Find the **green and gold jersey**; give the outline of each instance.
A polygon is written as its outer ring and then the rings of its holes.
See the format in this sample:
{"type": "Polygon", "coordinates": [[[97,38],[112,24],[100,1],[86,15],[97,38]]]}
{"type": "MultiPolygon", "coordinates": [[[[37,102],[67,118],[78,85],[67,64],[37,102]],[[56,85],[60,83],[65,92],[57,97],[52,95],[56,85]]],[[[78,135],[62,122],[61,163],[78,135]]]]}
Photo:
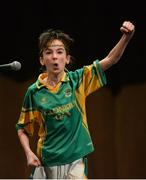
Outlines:
{"type": "Polygon", "coordinates": [[[92,65],[85,66],[82,68],[75,71],[69,71],[65,73],[60,83],[57,88],[53,89],[48,88],[45,84],[42,83],[42,79],[48,75],[45,73],[40,74],[38,80],[28,88],[24,98],[21,114],[17,124],[16,125],[17,130],[23,128],[29,135],[33,135],[35,122],[39,123],[39,133],[38,131],[39,138],[38,142],[37,151],[38,155],[41,160],[43,165],[46,166],[62,165],[65,164],[70,163],[85,156],[93,151],[94,149],[90,134],[88,128],[86,113],[86,107],[85,102],[88,95],[97,90],[106,84],[106,78],[104,73],[101,68],[98,60],[95,60],[92,65]]]}

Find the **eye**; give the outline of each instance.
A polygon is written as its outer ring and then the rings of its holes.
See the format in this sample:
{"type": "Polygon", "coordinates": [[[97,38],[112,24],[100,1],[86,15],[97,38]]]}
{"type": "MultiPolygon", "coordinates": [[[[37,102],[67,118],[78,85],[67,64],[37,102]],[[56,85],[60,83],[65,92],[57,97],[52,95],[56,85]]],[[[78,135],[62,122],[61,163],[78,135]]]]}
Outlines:
{"type": "Polygon", "coordinates": [[[59,51],[56,53],[60,54],[63,54],[63,51],[59,51]]]}
{"type": "Polygon", "coordinates": [[[52,52],[47,50],[45,53],[46,54],[51,54],[52,52]]]}

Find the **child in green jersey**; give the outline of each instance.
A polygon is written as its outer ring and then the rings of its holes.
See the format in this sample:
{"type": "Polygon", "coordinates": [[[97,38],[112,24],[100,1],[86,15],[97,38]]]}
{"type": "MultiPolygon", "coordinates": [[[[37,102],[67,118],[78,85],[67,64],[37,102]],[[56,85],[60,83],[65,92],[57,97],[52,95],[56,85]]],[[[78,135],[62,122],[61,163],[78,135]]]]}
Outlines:
{"type": "Polygon", "coordinates": [[[19,138],[27,158],[27,164],[31,166],[37,167],[38,172],[34,170],[33,178],[41,178],[42,175],[49,179],[78,179],[87,178],[85,172],[85,157],[89,154],[94,151],[92,140],[88,128],[85,100],[88,95],[102,87],[106,84],[106,78],[104,72],[106,70],[119,61],[128,43],[134,34],[135,28],[133,24],[129,21],[125,21],[120,29],[123,34],[120,40],[104,59],[100,60],[94,60],[91,65],[86,65],[81,68],[74,71],[67,71],[65,67],[70,63],[71,59],[69,51],[70,46],[73,40],[70,36],[59,30],[49,30],[42,33],[39,38],[40,58],[40,62],[43,67],[45,67],[45,71],[40,74],[36,82],[29,86],[25,95],[19,120],[16,125],[19,138]],[[37,155],[32,151],[29,142],[29,136],[33,135],[35,122],[39,123],[39,132],[38,130],[39,139],[37,145],[37,155]]]}

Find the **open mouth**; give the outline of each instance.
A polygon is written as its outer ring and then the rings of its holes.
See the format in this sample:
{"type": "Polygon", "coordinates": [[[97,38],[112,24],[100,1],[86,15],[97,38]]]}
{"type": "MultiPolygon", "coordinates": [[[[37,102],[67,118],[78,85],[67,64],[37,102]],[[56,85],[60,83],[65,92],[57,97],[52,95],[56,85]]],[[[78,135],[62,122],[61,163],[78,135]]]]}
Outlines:
{"type": "Polygon", "coordinates": [[[58,64],[56,63],[54,63],[54,67],[58,67],[58,64]]]}
{"type": "Polygon", "coordinates": [[[59,66],[57,63],[54,63],[53,65],[53,69],[56,70],[58,70],[59,66]]]}

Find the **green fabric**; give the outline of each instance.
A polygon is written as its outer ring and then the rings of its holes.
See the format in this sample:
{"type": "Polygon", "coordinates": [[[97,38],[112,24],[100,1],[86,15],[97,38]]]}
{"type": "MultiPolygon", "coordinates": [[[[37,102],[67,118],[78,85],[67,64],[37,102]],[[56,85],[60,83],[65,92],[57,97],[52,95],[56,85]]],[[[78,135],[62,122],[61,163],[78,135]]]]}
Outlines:
{"type": "Polygon", "coordinates": [[[39,155],[44,166],[51,166],[67,164],[72,162],[85,156],[94,151],[94,149],[91,137],[88,128],[86,116],[86,110],[85,101],[87,96],[96,90],[97,90],[106,84],[106,80],[104,72],[102,71],[98,60],[95,60],[92,65],[86,66],[73,72],[67,72],[65,79],[62,83],[59,89],[56,93],[53,93],[44,86],[38,79],[36,83],[32,84],[28,89],[25,95],[21,112],[20,117],[16,125],[16,129],[24,128],[28,134],[32,135],[34,131],[33,127],[34,122],[38,122],[40,126],[39,134],[40,138],[38,145],[38,149],[39,155]]]}

